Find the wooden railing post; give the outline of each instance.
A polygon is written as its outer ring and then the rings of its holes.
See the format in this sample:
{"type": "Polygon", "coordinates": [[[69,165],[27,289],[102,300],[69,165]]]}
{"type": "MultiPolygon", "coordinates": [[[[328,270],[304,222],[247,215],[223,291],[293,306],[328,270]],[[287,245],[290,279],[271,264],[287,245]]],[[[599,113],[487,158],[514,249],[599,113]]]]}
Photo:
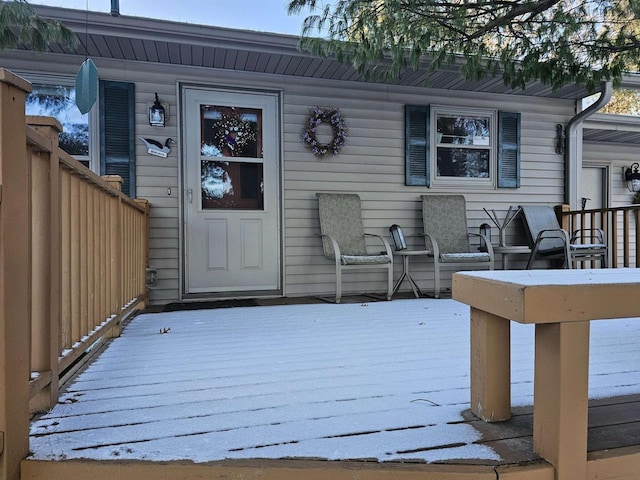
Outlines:
{"type": "Polygon", "coordinates": [[[557,217],[561,227],[563,229],[570,231],[571,227],[571,217],[566,213],[570,211],[570,206],[566,204],[562,204],[555,207],[557,217]]]}
{"type": "MultiPolygon", "coordinates": [[[[110,285],[107,286],[109,291],[108,300],[109,312],[120,313],[123,305],[122,286],[123,256],[126,252],[124,252],[122,235],[125,233],[122,225],[122,208],[120,196],[109,201],[110,206],[108,222],[110,226],[109,231],[109,238],[111,255],[109,260],[110,262],[110,285]]],[[[123,179],[118,175],[107,175],[102,177],[108,184],[120,192],[123,179]]],[[[112,330],[112,336],[117,338],[121,333],[121,326],[119,322],[112,330]]]]}
{"type": "Polygon", "coordinates": [[[618,233],[619,223],[619,211],[612,211],[611,214],[611,236],[610,234],[611,242],[611,263],[612,268],[618,268],[618,257],[619,249],[618,245],[619,237],[618,233]]]}
{"type": "Polygon", "coordinates": [[[640,253],[640,210],[636,208],[633,212],[634,217],[635,239],[635,260],[634,267],[638,268],[640,264],[638,260],[638,256],[640,253]]]}
{"type": "Polygon", "coordinates": [[[31,370],[42,377],[38,379],[40,383],[30,402],[31,412],[49,409],[57,402],[59,391],[59,379],[58,356],[60,351],[61,287],[61,258],[60,172],[58,152],[58,139],[63,127],[52,117],[27,117],[28,125],[45,137],[50,145],[47,152],[42,152],[38,161],[34,160],[32,167],[32,247],[33,256],[32,269],[33,274],[31,352],[31,370]]]}
{"type": "Polygon", "coordinates": [[[26,81],[5,70],[0,68],[0,290],[0,431],[4,432],[4,450],[0,456],[0,480],[20,480],[20,463],[29,453],[29,397],[30,357],[31,269],[30,234],[31,228],[30,205],[30,164],[27,153],[25,112],[25,94],[31,90],[31,85],[26,81]]]}
{"type": "Polygon", "coordinates": [[[136,203],[145,209],[144,220],[144,224],[142,227],[143,238],[141,239],[140,250],[137,257],[141,259],[141,263],[140,267],[143,274],[137,286],[137,291],[141,291],[145,292],[144,304],[145,308],[148,305],[149,295],[148,289],[146,285],[146,270],[149,266],[149,238],[150,226],[149,222],[150,210],[151,203],[146,199],[133,199],[136,203]]]}

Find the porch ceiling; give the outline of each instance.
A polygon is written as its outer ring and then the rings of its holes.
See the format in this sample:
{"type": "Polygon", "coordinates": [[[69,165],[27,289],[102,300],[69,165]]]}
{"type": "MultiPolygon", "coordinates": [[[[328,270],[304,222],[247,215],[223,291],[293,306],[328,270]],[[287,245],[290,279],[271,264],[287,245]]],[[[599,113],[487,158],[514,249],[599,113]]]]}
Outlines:
{"type": "Polygon", "coordinates": [[[584,128],[583,137],[584,142],[597,143],[627,144],[630,145],[640,145],[640,132],[621,131],[611,130],[601,130],[584,128]]]}
{"type": "MultiPolygon", "coordinates": [[[[108,14],[33,5],[40,15],[61,21],[78,33],[81,42],[75,49],[69,49],[56,45],[51,50],[58,53],[105,58],[190,66],[341,81],[364,81],[363,77],[352,68],[330,59],[319,58],[298,50],[298,36],[232,29],[126,16],[113,17],[108,14]]],[[[466,81],[460,75],[459,66],[451,66],[431,73],[427,68],[419,70],[407,69],[391,84],[411,87],[420,86],[441,89],[573,99],[585,97],[588,93],[583,86],[567,86],[557,91],[539,82],[531,82],[525,90],[509,88],[498,76],[475,81],[466,81]]]]}
{"type": "Polygon", "coordinates": [[[583,141],[590,143],[604,143],[634,145],[640,145],[640,118],[636,116],[596,114],[587,121],[583,130],[583,141]]]}

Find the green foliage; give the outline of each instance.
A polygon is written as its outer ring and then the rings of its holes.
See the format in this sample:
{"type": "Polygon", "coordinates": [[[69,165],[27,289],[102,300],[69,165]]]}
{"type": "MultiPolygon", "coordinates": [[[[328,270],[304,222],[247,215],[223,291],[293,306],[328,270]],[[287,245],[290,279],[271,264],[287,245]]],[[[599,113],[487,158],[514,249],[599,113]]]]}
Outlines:
{"type": "Polygon", "coordinates": [[[0,3],[0,50],[15,48],[21,45],[38,50],[45,50],[51,43],[58,43],[71,46],[75,45],[77,39],[74,33],[58,21],[49,20],[39,17],[25,0],[15,0],[13,1],[0,3]]]}
{"type": "Polygon", "coordinates": [[[313,13],[304,20],[301,48],[319,55],[333,55],[340,60],[349,63],[368,77],[383,75],[388,79],[396,78],[407,66],[436,69],[460,63],[465,79],[479,79],[487,75],[501,75],[508,86],[524,88],[529,81],[538,80],[557,88],[567,84],[579,83],[593,89],[604,79],[618,83],[624,71],[637,71],[640,61],[640,0],[336,0],[322,7],[317,0],[289,0],[289,13],[297,13],[307,8],[313,13]]]}

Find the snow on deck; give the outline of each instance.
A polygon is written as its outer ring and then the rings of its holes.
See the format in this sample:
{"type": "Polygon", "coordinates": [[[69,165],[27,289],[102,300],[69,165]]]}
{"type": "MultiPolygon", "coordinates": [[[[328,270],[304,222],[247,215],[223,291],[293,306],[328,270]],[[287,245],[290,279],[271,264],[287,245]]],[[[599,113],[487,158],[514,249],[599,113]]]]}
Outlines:
{"type": "MultiPolygon", "coordinates": [[[[138,315],[92,364],[69,386],[53,410],[32,423],[30,446],[33,459],[62,459],[69,458],[215,461],[230,458],[267,458],[306,457],[333,459],[420,459],[428,462],[456,459],[501,460],[488,446],[475,443],[480,434],[471,426],[462,422],[462,412],[469,408],[469,307],[452,300],[414,299],[364,304],[320,304],[248,307],[138,315]]],[[[590,398],[640,393],[640,322],[637,318],[592,323],[590,398]]],[[[512,323],[512,405],[531,405],[533,391],[533,326],[512,323]]]]}

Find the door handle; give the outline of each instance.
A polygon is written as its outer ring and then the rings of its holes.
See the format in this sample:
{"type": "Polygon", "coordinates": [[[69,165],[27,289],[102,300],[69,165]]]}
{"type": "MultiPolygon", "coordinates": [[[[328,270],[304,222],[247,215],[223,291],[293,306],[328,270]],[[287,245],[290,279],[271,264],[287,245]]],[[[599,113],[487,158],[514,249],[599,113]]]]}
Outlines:
{"type": "Polygon", "coordinates": [[[189,188],[188,191],[188,200],[190,204],[192,203],[193,199],[193,192],[191,188],[189,188]]]}

